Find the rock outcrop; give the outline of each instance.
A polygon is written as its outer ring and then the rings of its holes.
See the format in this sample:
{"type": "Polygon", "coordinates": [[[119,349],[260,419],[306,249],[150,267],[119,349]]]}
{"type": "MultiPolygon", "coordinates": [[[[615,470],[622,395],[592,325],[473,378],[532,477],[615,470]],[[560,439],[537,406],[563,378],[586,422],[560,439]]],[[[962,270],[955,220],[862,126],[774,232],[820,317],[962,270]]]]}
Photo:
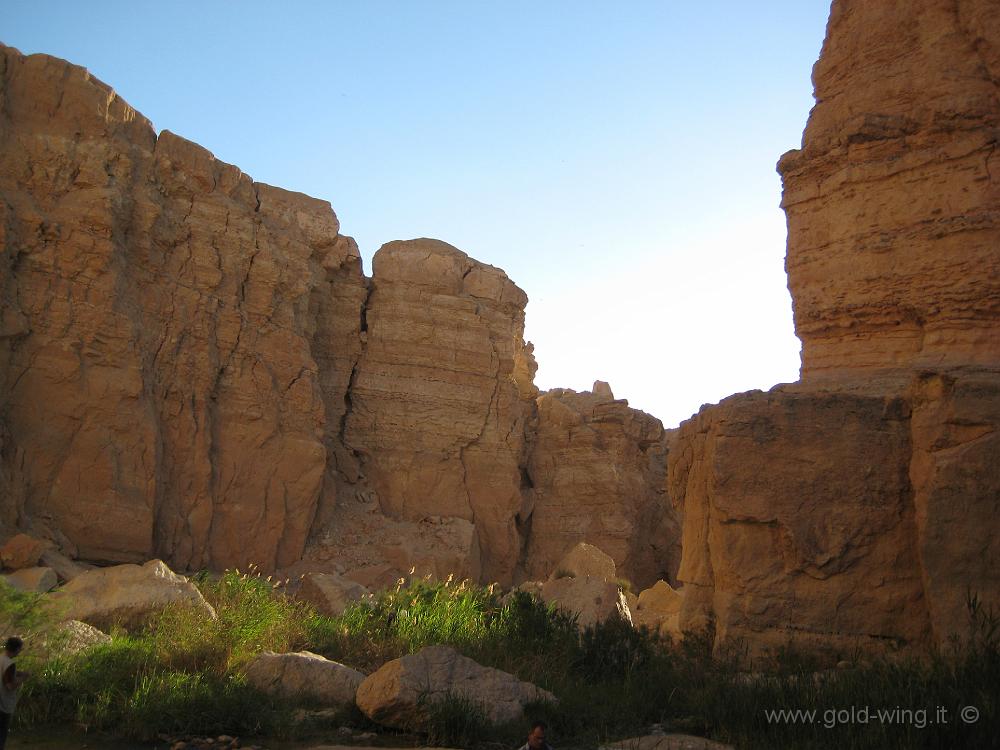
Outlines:
{"type": "Polygon", "coordinates": [[[264,652],[258,655],[247,665],[246,676],[249,683],[263,692],[296,700],[304,700],[321,704],[328,707],[353,705],[357,690],[365,677],[361,672],[308,651],[283,653],[264,652]]]}
{"type": "Polygon", "coordinates": [[[1000,364],[1000,276],[995,272],[1000,241],[998,132],[1000,119],[1000,10],[992,0],[925,0],[866,3],[861,0],[834,1],[825,43],[813,73],[816,101],[804,133],[802,149],[787,153],[780,161],[789,234],[786,262],[797,333],[802,341],[802,379],[884,369],[1000,364]]]}
{"type": "MultiPolygon", "coordinates": [[[[512,583],[546,567],[576,542],[591,541],[609,550],[624,573],[644,583],[675,573],[678,529],[664,494],[665,434],[658,421],[615,400],[605,383],[592,394],[553,391],[537,404],[531,343],[523,341],[525,294],[502,272],[437,239],[390,242],[375,254],[372,279],[363,276],[359,252],[326,202],[256,182],[201,147],[151,124],[87,71],[58,59],[0,47],[0,475],[0,532],[27,531],[56,545],[52,553],[99,563],[141,562],[158,556],[178,570],[256,566],[267,572],[337,572],[366,585],[387,585],[410,572],[512,583]]],[[[61,564],[56,570],[67,579],[79,572],[61,564]]]]}
{"type": "Polygon", "coordinates": [[[684,423],[669,445],[669,489],[684,513],[681,628],[714,626],[717,642],[739,639],[758,651],[793,643],[815,650],[881,649],[941,644],[968,634],[968,592],[986,606],[1000,607],[1000,544],[995,533],[1000,499],[1000,301],[1000,277],[994,272],[1000,238],[1000,188],[994,176],[1000,119],[1000,10],[987,0],[870,3],[836,0],[815,78],[816,100],[801,148],[780,159],[789,232],[786,262],[802,351],[801,382],[731,397],[684,423]]]}
{"type": "Polygon", "coordinates": [[[215,611],[205,600],[197,587],[184,577],[172,572],[161,560],[153,560],[143,565],[126,564],[88,571],[78,576],[61,588],[47,595],[47,599],[56,613],[65,619],[79,620],[97,627],[120,625],[133,628],[141,626],[170,606],[190,607],[209,618],[215,618],[215,611]]]}
{"type": "Polygon", "coordinates": [[[373,721],[387,726],[408,729],[419,729],[425,726],[431,702],[462,698],[480,705],[491,722],[499,724],[523,720],[523,709],[526,704],[538,701],[556,701],[552,694],[503,671],[482,666],[447,646],[433,646],[389,662],[364,680],[358,689],[356,699],[358,707],[373,721]]]}
{"type": "Polygon", "coordinates": [[[665,477],[668,434],[658,419],[628,406],[626,400],[616,400],[608,384],[598,381],[591,392],[556,389],[539,396],[537,426],[528,465],[530,483],[531,513],[526,524],[525,577],[539,579],[551,575],[561,557],[581,540],[593,544],[611,556],[623,577],[644,588],[660,578],[675,581],[680,558],[680,521],[666,494],[665,477]]]}
{"type": "Polygon", "coordinates": [[[777,648],[790,639],[827,639],[849,650],[858,642],[906,642],[925,639],[928,626],[915,543],[915,515],[906,472],[910,452],[906,401],[898,397],[812,392],[786,387],[767,393],[740,394],[707,409],[681,426],[671,458],[672,494],[684,503],[683,559],[679,576],[686,590],[680,624],[686,631],[714,621],[719,640],[744,639],[757,645],[777,648]]]}
{"type": "Polygon", "coordinates": [[[325,433],[341,419],[352,351],[346,340],[361,327],[357,308],[366,293],[357,247],[344,236],[328,203],[257,183],[195,144],[166,131],[157,136],[149,122],[83,69],[44,55],[25,56],[2,47],[0,155],[0,299],[0,445],[3,516],[7,524],[30,523],[82,558],[138,562],[159,555],[181,568],[218,567],[256,562],[267,569],[299,559],[315,513],[326,467],[325,433]]]}
{"type": "Polygon", "coordinates": [[[383,514],[415,522],[434,516],[468,520],[474,527],[483,577],[510,583],[521,547],[515,519],[522,512],[521,469],[524,462],[526,423],[534,412],[533,360],[523,338],[525,295],[502,271],[474,260],[456,248],[434,239],[385,244],[374,256],[371,294],[365,309],[365,345],[352,377],[343,441],[358,461],[353,469],[366,482],[383,514]]]}

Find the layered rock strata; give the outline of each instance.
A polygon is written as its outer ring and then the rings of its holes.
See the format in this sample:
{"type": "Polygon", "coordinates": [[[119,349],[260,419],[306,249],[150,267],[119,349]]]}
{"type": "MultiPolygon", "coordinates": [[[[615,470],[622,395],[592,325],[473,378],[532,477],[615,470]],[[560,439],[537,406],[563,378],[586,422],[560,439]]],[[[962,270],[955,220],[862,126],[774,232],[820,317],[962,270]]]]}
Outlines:
{"type": "Polygon", "coordinates": [[[523,339],[525,295],[502,271],[474,260],[452,246],[434,239],[385,244],[374,256],[372,292],[365,311],[366,345],[353,373],[344,441],[359,459],[359,469],[386,515],[416,522],[431,515],[468,520],[476,527],[483,574],[492,579],[510,583],[521,546],[514,518],[522,512],[521,473],[526,447],[526,424],[533,415],[533,361],[523,339]]]}
{"type": "Polygon", "coordinates": [[[525,574],[530,579],[543,579],[555,570],[559,560],[582,539],[611,556],[621,576],[644,588],[661,578],[675,580],[680,557],[680,521],[668,498],[665,479],[668,433],[657,418],[629,407],[626,400],[616,400],[608,384],[597,381],[590,393],[555,388],[539,397],[537,427],[528,463],[528,476],[532,484],[530,524],[526,526],[525,574]]]}
{"type": "Polygon", "coordinates": [[[681,628],[692,630],[712,624],[718,642],[740,640],[759,650],[794,643],[820,650],[922,646],[968,636],[970,594],[986,608],[1000,608],[1000,548],[995,541],[1000,499],[996,457],[1000,452],[1000,279],[995,272],[1000,244],[1000,198],[994,153],[1000,129],[1000,10],[987,0],[869,3],[841,0],[834,3],[822,55],[814,70],[816,100],[801,148],[780,160],[789,232],[786,264],[802,351],[802,381],[792,386],[733,396],[683,424],[670,445],[670,494],[684,510],[681,628]]]}
{"type": "MultiPolygon", "coordinates": [[[[161,557],[180,570],[257,565],[263,570],[339,572],[367,585],[387,585],[410,571],[511,582],[524,574],[526,543],[532,570],[547,565],[549,550],[537,540],[551,531],[565,548],[585,539],[613,549],[619,564],[653,578],[661,574],[650,539],[628,540],[662,509],[662,427],[621,403],[574,405],[588,426],[572,446],[561,444],[556,410],[537,406],[531,345],[523,341],[525,294],[501,272],[436,239],[392,242],[376,253],[371,280],[364,276],[356,243],[341,234],[329,203],[255,182],[204,149],[169,132],[156,133],[148,121],[82,68],[44,55],[25,56],[3,46],[0,61],[0,488],[0,522],[7,533],[26,528],[78,559],[117,563],[161,557]],[[606,513],[610,519],[587,529],[555,531],[584,482],[546,476],[575,451],[577,462],[605,462],[591,471],[606,498],[581,497],[589,513],[606,513]]],[[[544,402],[573,401],[566,393],[544,402]]]]}
{"type": "Polygon", "coordinates": [[[802,379],[884,369],[1000,363],[1000,274],[996,273],[1000,230],[1000,152],[1000,8],[989,0],[925,0],[866,3],[859,0],[839,0],[833,4],[825,44],[813,73],[816,103],[805,130],[802,149],[787,153],[780,161],[789,234],[786,265],[793,301],[796,331],[802,341],[802,379]]]}
{"type": "MultiPolygon", "coordinates": [[[[317,507],[326,465],[325,430],[339,420],[349,373],[349,349],[326,357],[322,384],[313,347],[318,321],[349,336],[360,324],[356,309],[340,317],[366,291],[354,242],[339,236],[337,219],[326,202],[257,183],[197,145],[165,131],[157,136],[149,122],[83,69],[46,56],[24,56],[4,47],[0,157],[0,227],[3,252],[0,273],[3,314],[0,357],[4,515],[8,524],[30,520],[84,558],[140,561],[160,554],[181,568],[258,563],[273,568],[300,556],[317,507]]],[[[322,362],[325,342],[316,348],[322,362]]]]}

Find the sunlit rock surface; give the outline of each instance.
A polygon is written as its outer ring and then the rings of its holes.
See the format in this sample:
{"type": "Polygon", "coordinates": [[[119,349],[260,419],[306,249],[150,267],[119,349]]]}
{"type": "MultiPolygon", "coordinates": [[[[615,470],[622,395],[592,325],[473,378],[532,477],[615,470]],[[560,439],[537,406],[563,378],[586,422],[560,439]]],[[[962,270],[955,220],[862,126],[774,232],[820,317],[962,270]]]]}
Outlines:
{"type": "Polygon", "coordinates": [[[985,608],[1000,606],[1000,546],[998,540],[1000,424],[1000,278],[996,272],[1000,237],[1000,199],[995,152],[1000,115],[1000,7],[989,0],[886,2],[836,1],[821,58],[814,70],[817,104],[811,114],[801,147],[780,160],[789,232],[786,262],[802,353],[802,379],[799,384],[729,397],[683,424],[670,443],[669,493],[684,511],[681,628],[713,627],[717,643],[742,642],[762,651],[793,643],[822,651],[922,647],[969,635],[968,597],[974,595],[985,608]]]}

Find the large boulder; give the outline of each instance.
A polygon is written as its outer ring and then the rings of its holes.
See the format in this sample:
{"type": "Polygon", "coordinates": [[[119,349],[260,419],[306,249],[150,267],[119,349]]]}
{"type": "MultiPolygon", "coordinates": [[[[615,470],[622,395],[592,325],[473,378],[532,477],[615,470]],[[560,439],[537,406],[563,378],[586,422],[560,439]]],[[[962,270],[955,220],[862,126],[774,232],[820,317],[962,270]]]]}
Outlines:
{"type": "Polygon", "coordinates": [[[201,610],[206,617],[215,618],[215,612],[205,600],[198,589],[184,577],[173,572],[161,560],[153,560],[141,565],[128,564],[92,570],[79,575],[49,596],[64,617],[79,620],[99,627],[115,624],[131,627],[140,625],[169,606],[184,605],[201,610]]]}
{"type": "Polygon", "coordinates": [[[613,559],[596,546],[585,542],[580,542],[570,549],[556,565],[550,578],[563,577],[582,577],[589,576],[611,581],[616,579],[616,565],[613,559]]]}
{"type": "Polygon", "coordinates": [[[19,591],[37,593],[43,593],[55,588],[58,584],[57,576],[52,569],[45,567],[34,567],[17,570],[12,573],[2,576],[6,583],[19,591]]]}
{"type": "Polygon", "coordinates": [[[53,570],[61,581],[67,581],[71,580],[82,573],[95,568],[93,565],[83,564],[73,560],[55,549],[47,549],[42,554],[39,560],[40,564],[53,570]]]}
{"type": "Polygon", "coordinates": [[[43,553],[52,547],[51,542],[41,540],[21,532],[9,539],[0,550],[0,561],[6,569],[17,570],[37,566],[43,553]]]}
{"type": "Polygon", "coordinates": [[[357,692],[356,702],[367,717],[380,724],[397,728],[418,729],[426,724],[428,704],[450,698],[466,699],[481,705],[490,721],[498,724],[523,720],[524,705],[536,701],[556,701],[552,694],[503,671],[482,666],[447,646],[433,646],[389,662],[363,681],[357,692]]]}
{"type": "Polygon", "coordinates": [[[250,662],[246,669],[246,675],[249,683],[266,693],[297,699],[303,699],[326,705],[352,705],[358,689],[365,677],[363,673],[339,663],[307,651],[293,653],[280,654],[269,652],[261,653],[250,662]]]}
{"type": "Polygon", "coordinates": [[[578,626],[584,627],[601,622],[611,617],[621,618],[631,623],[632,618],[626,598],[622,590],[616,582],[588,576],[578,578],[566,577],[549,580],[541,588],[541,599],[560,608],[578,614],[578,626]]]}
{"type": "Polygon", "coordinates": [[[361,584],[333,573],[308,573],[301,579],[295,598],[312,604],[319,613],[332,617],[342,614],[349,604],[360,599],[369,592],[367,588],[361,584]]]}
{"type": "Polygon", "coordinates": [[[98,629],[79,620],[67,620],[44,630],[39,636],[37,640],[31,644],[31,655],[44,659],[56,655],[74,654],[96,646],[108,643],[112,640],[111,636],[98,629]]]}
{"type": "Polygon", "coordinates": [[[679,614],[683,601],[682,592],[674,589],[666,582],[661,580],[648,589],[640,592],[635,603],[635,607],[631,608],[633,619],[633,623],[637,626],[644,626],[661,634],[674,636],[679,634],[679,614]]]}

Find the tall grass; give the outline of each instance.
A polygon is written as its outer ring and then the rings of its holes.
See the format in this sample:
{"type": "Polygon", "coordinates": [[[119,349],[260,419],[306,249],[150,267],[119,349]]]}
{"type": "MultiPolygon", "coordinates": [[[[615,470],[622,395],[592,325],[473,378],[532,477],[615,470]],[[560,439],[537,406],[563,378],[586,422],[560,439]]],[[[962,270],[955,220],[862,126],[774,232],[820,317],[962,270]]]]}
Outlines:
{"type": "MultiPolygon", "coordinates": [[[[239,669],[255,654],[265,649],[281,651],[302,647],[309,610],[275,591],[271,583],[258,575],[231,571],[216,579],[200,575],[195,581],[217,614],[216,620],[189,606],[169,606],[137,634],[114,628],[110,642],[76,653],[48,653],[43,660],[32,654],[32,642],[28,639],[22,661],[33,676],[24,688],[15,717],[19,725],[73,724],[84,731],[109,730],[126,737],[149,739],[160,733],[225,732],[239,734],[287,732],[291,708],[248,685],[239,669]]],[[[15,600],[21,608],[27,606],[39,633],[53,617],[37,598],[32,605],[21,599],[15,600]]]]}
{"type": "MultiPolygon", "coordinates": [[[[578,631],[575,619],[520,591],[503,596],[496,589],[462,582],[415,581],[357,602],[336,618],[325,617],[287,597],[259,575],[233,572],[217,578],[198,576],[196,582],[219,616],[214,620],[187,608],[170,608],[139,633],[114,632],[111,642],[77,655],[55,655],[40,664],[19,705],[17,720],[24,725],[67,723],[141,739],[162,732],[292,735],[292,707],[257,693],[241,676],[245,664],[263,649],[283,651],[307,648],[369,673],[388,660],[433,644],[448,644],[485,665],[503,669],[555,693],[559,703],[529,705],[527,719],[545,719],[559,747],[593,747],[606,740],[643,734],[651,724],[730,742],[741,748],[997,748],[1000,695],[1000,630],[995,617],[970,596],[970,637],[922,660],[861,662],[849,668],[817,673],[815,665],[786,653],[775,669],[749,675],[739,653],[714,654],[709,637],[673,642],[613,620],[578,631]],[[860,710],[888,712],[882,720],[859,721],[860,710]],[[962,722],[960,711],[975,705],[979,721],[962,722]],[[817,711],[811,720],[774,713],[780,711],[817,711]],[[840,712],[855,711],[849,722],[840,712]]],[[[489,743],[521,744],[525,727],[489,727],[483,709],[460,695],[429,705],[425,741],[464,747],[487,747],[489,743]]],[[[38,624],[38,600],[0,595],[0,615],[38,624]]]]}

